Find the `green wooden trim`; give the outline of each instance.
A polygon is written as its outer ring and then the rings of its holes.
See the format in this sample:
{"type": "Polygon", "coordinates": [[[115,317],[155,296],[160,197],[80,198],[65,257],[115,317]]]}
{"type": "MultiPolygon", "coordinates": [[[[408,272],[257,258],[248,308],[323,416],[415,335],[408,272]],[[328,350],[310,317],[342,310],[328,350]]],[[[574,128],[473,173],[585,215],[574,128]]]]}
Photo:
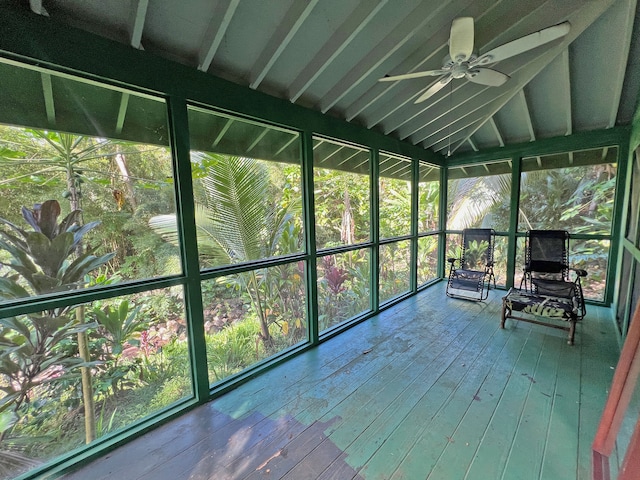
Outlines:
{"type": "Polygon", "coordinates": [[[39,312],[46,309],[78,305],[104,299],[112,298],[174,286],[181,285],[185,282],[182,277],[173,276],[170,277],[133,282],[122,284],[71,291],[61,292],[55,294],[21,299],[5,303],[0,306],[0,318],[39,312]]]}
{"type": "Polygon", "coordinates": [[[379,312],[379,248],[380,250],[379,228],[379,151],[373,147],[370,152],[370,231],[371,239],[373,244],[370,250],[370,290],[371,294],[370,303],[371,310],[375,313],[379,312]]]}
{"type": "Polygon", "coordinates": [[[410,276],[409,289],[411,293],[415,293],[417,290],[417,271],[418,249],[418,217],[419,213],[418,209],[419,195],[419,161],[415,159],[412,159],[412,171],[411,194],[411,221],[410,264],[410,276]]]}
{"type": "Polygon", "coordinates": [[[618,163],[614,207],[614,212],[612,220],[612,232],[609,251],[609,261],[607,267],[606,286],[604,300],[605,304],[611,304],[614,299],[614,291],[618,290],[616,283],[617,272],[621,271],[620,238],[624,236],[628,207],[631,175],[630,168],[633,162],[629,162],[629,137],[627,136],[626,140],[620,143],[618,149],[618,163]]]}
{"type": "Polygon", "coordinates": [[[309,131],[304,131],[301,136],[302,180],[303,211],[305,231],[305,247],[307,255],[306,270],[307,292],[307,315],[308,339],[313,346],[319,342],[318,309],[317,266],[315,215],[314,182],[313,175],[313,134],[309,131]]]}
{"type": "Polygon", "coordinates": [[[455,155],[448,159],[446,163],[447,167],[470,164],[493,162],[515,157],[521,157],[540,156],[575,151],[579,151],[618,145],[627,141],[631,127],[623,126],[608,129],[576,133],[571,135],[544,139],[485,150],[480,152],[471,152],[455,155]]]}
{"type": "Polygon", "coordinates": [[[186,100],[174,96],[169,98],[168,104],[169,110],[169,127],[176,180],[176,190],[177,220],[183,266],[186,278],[185,289],[185,306],[187,313],[187,323],[189,344],[191,356],[194,394],[199,403],[205,403],[209,398],[209,385],[205,338],[204,318],[200,279],[200,269],[198,251],[192,181],[191,173],[187,105],[186,100]]]}
{"type": "Polygon", "coordinates": [[[522,161],[521,157],[512,157],[511,199],[508,238],[506,288],[511,288],[514,284],[516,255],[517,253],[517,236],[519,212],[522,161]]]}
{"type": "Polygon", "coordinates": [[[35,14],[24,8],[3,6],[3,21],[0,25],[0,57],[97,81],[128,88],[159,94],[176,95],[189,101],[281,125],[296,130],[304,129],[327,136],[377,148],[411,158],[415,157],[439,165],[445,163],[442,156],[422,148],[345,121],[293,104],[286,99],[277,98],[230,82],[199,71],[195,68],[175,63],[138,49],[100,37],[89,32],[58,24],[50,18],[35,14]]]}
{"type": "Polygon", "coordinates": [[[447,274],[445,271],[446,261],[446,236],[447,214],[448,188],[448,170],[445,168],[440,168],[440,187],[439,196],[440,200],[439,209],[439,217],[438,221],[439,225],[438,267],[437,268],[439,277],[445,278],[447,274]]]}

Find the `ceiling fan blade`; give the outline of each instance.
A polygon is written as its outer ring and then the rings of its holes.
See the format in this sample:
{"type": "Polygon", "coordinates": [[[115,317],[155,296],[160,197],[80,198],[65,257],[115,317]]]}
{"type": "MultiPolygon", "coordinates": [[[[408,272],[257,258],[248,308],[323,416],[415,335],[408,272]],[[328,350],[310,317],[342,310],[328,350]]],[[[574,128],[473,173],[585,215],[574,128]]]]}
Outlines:
{"type": "Polygon", "coordinates": [[[453,77],[450,75],[446,75],[448,76],[443,77],[425,91],[414,103],[417,104],[422,102],[426,100],[439,91],[452,81],[453,77]]]}
{"type": "Polygon", "coordinates": [[[570,22],[563,22],[563,23],[535,32],[495,48],[482,55],[472,62],[470,66],[481,65],[486,65],[500,61],[525,52],[562,37],[568,34],[570,30],[570,22]]]}
{"type": "Polygon", "coordinates": [[[475,68],[468,71],[465,76],[469,81],[480,84],[490,86],[500,86],[506,82],[509,78],[509,76],[498,71],[487,68],[475,68]]]}
{"type": "Polygon", "coordinates": [[[423,77],[428,76],[440,76],[448,72],[444,70],[431,70],[427,71],[416,72],[398,75],[392,76],[386,76],[379,79],[378,81],[384,82],[391,81],[396,81],[423,77]]]}
{"type": "Polygon", "coordinates": [[[452,60],[458,62],[462,62],[468,59],[473,52],[474,40],[474,21],[472,17],[460,17],[453,20],[450,33],[449,46],[449,52],[452,60]]]}

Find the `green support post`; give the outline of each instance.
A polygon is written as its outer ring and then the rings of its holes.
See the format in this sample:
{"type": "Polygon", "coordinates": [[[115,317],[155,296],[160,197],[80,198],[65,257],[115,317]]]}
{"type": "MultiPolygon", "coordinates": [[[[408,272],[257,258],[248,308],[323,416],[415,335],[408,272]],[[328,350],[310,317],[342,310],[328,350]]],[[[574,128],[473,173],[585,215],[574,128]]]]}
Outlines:
{"type": "Polygon", "coordinates": [[[448,173],[447,168],[440,168],[440,186],[439,195],[440,199],[439,212],[439,236],[438,259],[438,276],[442,278],[446,278],[446,274],[445,270],[446,264],[446,236],[447,214],[447,200],[448,173]]]}
{"type": "Polygon", "coordinates": [[[210,392],[206,352],[203,306],[200,281],[200,271],[195,220],[195,208],[193,194],[190,158],[190,150],[187,105],[185,99],[173,96],[168,99],[169,114],[168,118],[177,188],[176,192],[177,218],[185,280],[185,300],[187,313],[190,351],[193,364],[192,370],[194,393],[198,402],[203,403],[209,400],[210,392]]]}
{"type": "Polygon", "coordinates": [[[305,230],[305,245],[307,256],[306,278],[308,287],[307,296],[307,312],[308,336],[310,343],[314,345],[319,342],[318,312],[317,305],[318,294],[317,285],[317,264],[316,243],[314,191],[313,168],[313,137],[311,131],[304,131],[301,136],[302,180],[303,211],[305,230]]]}
{"type": "Polygon", "coordinates": [[[517,248],[517,235],[519,211],[519,203],[521,179],[522,157],[515,155],[512,159],[511,198],[508,239],[507,262],[507,269],[506,288],[508,289],[514,286],[515,268],[515,263],[517,248]]]}
{"type": "Polygon", "coordinates": [[[410,285],[409,289],[411,293],[415,293],[417,290],[417,272],[418,250],[418,231],[419,183],[419,162],[415,157],[412,161],[411,203],[411,220],[410,265],[410,285]]]}
{"type": "Polygon", "coordinates": [[[370,282],[371,288],[371,299],[370,307],[375,314],[379,311],[379,251],[380,247],[379,238],[379,153],[377,149],[370,149],[370,156],[370,230],[371,240],[373,244],[371,248],[370,282]]]}

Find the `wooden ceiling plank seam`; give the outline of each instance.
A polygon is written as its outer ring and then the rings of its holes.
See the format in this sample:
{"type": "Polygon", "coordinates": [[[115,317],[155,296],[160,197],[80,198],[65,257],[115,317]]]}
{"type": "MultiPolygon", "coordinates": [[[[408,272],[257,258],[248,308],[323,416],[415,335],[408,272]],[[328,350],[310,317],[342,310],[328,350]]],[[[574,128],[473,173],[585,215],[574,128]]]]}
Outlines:
{"type": "Polygon", "coordinates": [[[465,137],[466,135],[465,131],[469,128],[476,124],[482,124],[486,123],[483,118],[481,118],[470,123],[466,124],[461,127],[451,131],[450,134],[440,139],[427,147],[423,144],[421,145],[425,148],[430,148],[432,147],[438,151],[447,150],[447,157],[452,156],[448,153],[451,146],[460,139],[460,141],[466,141],[465,137]],[[458,136],[456,135],[463,132],[463,136],[458,136]],[[453,138],[457,136],[456,140],[453,138]]]}
{"type": "MultiPolygon", "coordinates": [[[[484,114],[485,109],[504,96],[511,92],[507,91],[490,100],[485,103],[480,104],[473,109],[466,112],[451,122],[443,125],[435,131],[428,131],[426,137],[415,140],[415,144],[429,141],[442,132],[444,132],[444,136],[441,134],[438,139],[429,144],[429,147],[436,143],[444,140],[450,136],[450,135],[458,132],[470,125],[477,123],[480,119],[474,118],[471,116],[475,113],[480,112],[485,122],[487,117],[484,114]],[[466,122],[462,128],[454,127],[464,122],[466,122]],[[457,130],[452,129],[457,128],[457,130]]],[[[426,130],[425,128],[421,128],[418,132],[421,130],[426,130]]]]}
{"type": "Polygon", "coordinates": [[[502,147],[506,146],[502,136],[500,131],[495,121],[495,120],[494,116],[491,116],[488,120],[492,129],[495,134],[497,139],[500,146],[502,147]]]}
{"type": "MultiPolygon", "coordinates": [[[[199,61],[198,70],[205,72],[208,71],[219,48],[241,0],[227,0],[227,4],[223,15],[218,15],[215,13],[204,36],[202,47],[199,54],[199,61]]],[[[223,6],[224,2],[219,5],[223,6]]]]}
{"type": "Polygon", "coordinates": [[[212,144],[212,147],[216,147],[220,142],[223,138],[226,133],[235,121],[235,119],[233,118],[228,118],[225,124],[212,144]]]}
{"type": "Polygon", "coordinates": [[[50,74],[42,72],[40,75],[41,77],[42,87],[46,114],[48,123],[53,128],[56,124],[55,102],[53,94],[52,79],[50,74]]]}
{"type": "Polygon", "coordinates": [[[122,92],[121,95],[115,129],[115,133],[118,135],[122,133],[122,131],[124,124],[128,107],[129,100],[130,98],[130,94],[126,92],[122,92]]]}
{"type": "MultiPolygon", "coordinates": [[[[571,30],[560,44],[556,47],[549,50],[530,64],[538,66],[537,71],[529,73],[524,80],[521,80],[522,86],[529,82],[534,77],[572,42],[607,10],[615,0],[589,2],[583,6],[571,21],[571,30]]],[[[511,98],[507,96],[508,97],[504,103],[498,102],[498,106],[493,108],[489,115],[494,115],[511,98]]],[[[453,147],[453,153],[466,142],[466,138],[453,147]]],[[[469,132],[469,137],[482,126],[482,123],[469,132]]]]}
{"type": "Polygon", "coordinates": [[[149,0],[138,0],[137,2],[133,2],[131,9],[131,16],[130,23],[131,27],[130,32],[130,45],[137,49],[143,49],[141,41],[145,22],[147,14],[149,0]]]}
{"type": "MultiPolygon", "coordinates": [[[[453,95],[458,91],[464,88],[469,83],[465,80],[454,85],[451,81],[447,94],[443,94],[439,96],[432,97],[433,101],[426,104],[412,115],[406,115],[397,122],[395,126],[389,127],[382,130],[388,134],[398,130],[398,136],[405,139],[426,126],[442,118],[452,111],[446,107],[444,103],[441,104],[442,112],[434,114],[428,111],[440,103],[447,101],[449,96],[453,95]],[[407,131],[400,133],[399,129],[413,120],[427,113],[429,120],[426,125],[422,124],[413,131],[407,131]]],[[[465,96],[464,100],[456,105],[457,109],[487,90],[483,89],[472,95],[465,96]]],[[[416,98],[424,92],[422,90],[414,95],[416,98]]],[[[436,80],[430,84],[428,88],[439,80],[436,80]]]]}
{"type": "Polygon", "coordinates": [[[624,28],[624,49],[617,50],[619,57],[617,63],[618,67],[615,72],[609,71],[609,74],[615,78],[612,99],[610,104],[612,108],[610,112],[608,124],[609,129],[615,125],[620,103],[623,89],[628,57],[630,52],[636,7],[636,0],[629,0],[628,5],[625,25],[618,28],[624,28]]]}
{"type": "Polygon", "coordinates": [[[519,90],[519,95],[524,113],[524,118],[530,137],[530,141],[536,141],[536,136],[531,115],[530,112],[526,95],[524,88],[519,90]]]}
{"type": "Polygon", "coordinates": [[[318,4],[319,0],[308,0],[308,2],[294,2],[287,12],[279,27],[274,33],[257,60],[251,76],[249,87],[255,89],[259,86],[275,63],[287,47],[309,16],[314,8],[318,4]]]}
{"type": "Polygon", "coordinates": [[[341,25],[331,37],[329,41],[324,45],[291,84],[289,91],[289,100],[294,103],[302,96],[313,83],[353,41],[373,19],[386,4],[389,0],[381,0],[372,8],[368,2],[361,3],[341,25]]]}
{"type": "Polygon", "coordinates": [[[264,129],[249,146],[246,151],[246,153],[248,153],[252,151],[260,142],[271,130],[271,128],[269,127],[265,127],[264,129]]]}
{"type": "Polygon", "coordinates": [[[433,8],[432,4],[428,2],[420,2],[400,23],[405,27],[403,37],[398,39],[398,32],[394,29],[390,32],[348,72],[341,78],[337,80],[318,105],[320,111],[325,114],[357,86],[370,75],[421,30],[442,9],[446,7],[450,2],[441,2],[437,8],[433,8]]]}
{"type": "MultiPolygon", "coordinates": [[[[438,80],[436,80],[418,91],[411,87],[411,82],[395,82],[380,84],[380,91],[372,95],[369,91],[345,109],[345,117],[349,122],[393,91],[400,85],[405,85],[402,91],[397,93],[390,102],[386,102],[385,107],[391,104],[394,108],[381,108],[378,117],[372,116],[367,120],[367,129],[379,124],[390,115],[413,101],[438,80]]],[[[412,73],[423,69],[430,70],[430,60],[436,58],[438,63],[431,66],[439,69],[442,65],[442,57],[439,53],[446,50],[449,38],[451,25],[447,23],[437,31],[432,34],[426,47],[432,52],[425,56],[425,45],[421,45],[413,54],[394,69],[401,73],[412,73]],[[433,41],[437,45],[431,45],[431,39],[440,39],[444,40],[440,42],[433,41]]],[[[473,16],[476,22],[490,12],[498,4],[492,0],[473,1],[463,1],[457,3],[451,2],[450,9],[461,12],[468,16],[473,16]]]]}
{"type": "Polygon", "coordinates": [[[571,91],[570,60],[569,55],[569,50],[567,47],[561,54],[562,71],[563,70],[560,87],[562,91],[561,95],[565,100],[564,109],[566,113],[566,131],[565,135],[571,135],[573,131],[572,106],[571,91]]]}

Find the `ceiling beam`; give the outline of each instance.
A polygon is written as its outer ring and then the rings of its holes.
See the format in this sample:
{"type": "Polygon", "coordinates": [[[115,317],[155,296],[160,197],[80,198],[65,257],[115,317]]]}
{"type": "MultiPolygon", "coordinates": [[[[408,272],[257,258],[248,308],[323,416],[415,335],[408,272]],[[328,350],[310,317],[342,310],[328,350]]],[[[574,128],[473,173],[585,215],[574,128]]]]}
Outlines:
{"type": "Polygon", "coordinates": [[[225,124],[212,144],[212,147],[216,147],[220,142],[223,138],[226,133],[235,121],[235,119],[233,118],[229,118],[226,122],[225,124]]]}
{"type": "Polygon", "coordinates": [[[55,106],[53,94],[52,81],[51,75],[44,72],[40,74],[42,83],[44,101],[45,105],[45,109],[48,122],[51,127],[54,127],[56,123],[56,119],[55,106]]]}
{"type": "Polygon", "coordinates": [[[524,88],[519,91],[518,97],[520,98],[522,107],[524,114],[524,118],[526,122],[530,138],[530,141],[535,141],[536,137],[527,100],[524,88]]]}
{"type": "Polygon", "coordinates": [[[205,72],[209,70],[216,53],[231,22],[240,0],[226,0],[218,3],[215,10],[211,21],[205,34],[203,43],[198,56],[199,60],[198,70],[205,72]]]}
{"type": "Polygon", "coordinates": [[[561,55],[562,81],[559,87],[561,90],[560,97],[564,99],[565,101],[564,109],[566,113],[566,135],[569,135],[573,133],[572,110],[571,83],[569,55],[569,47],[563,51],[561,55]]]}
{"type": "Polygon", "coordinates": [[[309,16],[314,8],[318,4],[319,0],[309,0],[305,2],[294,1],[281,22],[279,27],[271,38],[255,63],[252,73],[249,86],[253,89],[256,89],[264,79],[269,71],[292,40],[295,35],[309,16]]]}
{"type": "Polygon", "coordinates": [[[491,117],[490,117],[488,122],[494,133],[495,134],[499,144],[503,148],[505,144],[501,134],[493,116],[491,117]]]}
{"type": "Polygon", "coordinates": [[[115,131],[119,135],[122,131],[127,112],[130,94],[126,92],[122,92],[120,102],[115,131]]]}
{"type": "Polygon", "coordinates": [[[480,151],[479,150],[475,143],[473,142],[471,138],[468,138],[467,141],[470,145],[473,151],[478,152],[476,151],[480,151]]]}
{"type": "Polygon", "coordinates": [[[147,12],[149,0],[138,0],[137,2],[133,2],[132,6],[130,23],[131,27],[130,34],[130,44],[135,48],[142,49],[141,39],[147,12]]]}
{"type": "Polygon", "coordinates": [[[361,2],[358,6],[332,35],[328,41],[307,65],[305,69],[296,77],[289,88],[289,99],[293,102],[297,101],[309,87],[325,70],[350,44],[356,38],[387,3],[389,0],[380,0],[372,7],[369,2],[361,2]]]}

